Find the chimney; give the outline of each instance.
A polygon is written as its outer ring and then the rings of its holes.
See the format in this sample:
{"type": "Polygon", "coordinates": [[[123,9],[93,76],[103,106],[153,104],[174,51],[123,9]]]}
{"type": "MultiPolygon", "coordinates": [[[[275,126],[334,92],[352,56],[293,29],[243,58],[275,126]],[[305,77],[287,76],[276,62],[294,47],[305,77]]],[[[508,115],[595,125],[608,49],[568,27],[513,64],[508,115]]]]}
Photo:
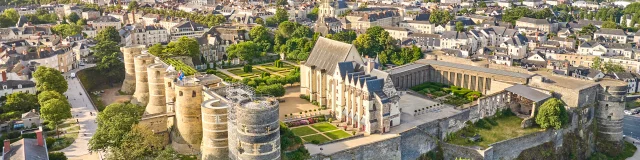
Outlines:
{"type": "Polygon", "coordinates": [[[7,79],[7,75],[6,71],[2,71],[2,81],[5,82],[6,82],[8,78],[7,79]]]}
{"type": "Polygon", "coordinates": [[[4,142],[4,152],[5,154],[9,152],[11,149],[10,145],[11,143],[9,139],[5,139],[4,142]]]}
{"type": "Polygon", "coordinates": [[[35,130],[37,141],[37,145],[43,147],[44,147],[44,138],[42,132],[42,130],[40,129],[36,131],[35,130]]]}

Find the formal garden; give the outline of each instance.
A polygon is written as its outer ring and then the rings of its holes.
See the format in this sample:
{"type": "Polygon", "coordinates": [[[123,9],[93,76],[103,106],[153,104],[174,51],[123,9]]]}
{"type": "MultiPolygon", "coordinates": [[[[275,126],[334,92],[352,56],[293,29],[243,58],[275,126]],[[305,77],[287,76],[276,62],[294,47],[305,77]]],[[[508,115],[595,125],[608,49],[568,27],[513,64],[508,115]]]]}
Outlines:
{"type": "MultiPolygon", "coordinates": [[[[318,118],[313,118],[308,120],[303,120],[296,122],[288,122],[287,125],[292,126],[291,130],[295,135],[300,137],[306,142],[316,144],[321,144],[332,141],[347,138],[352,136],[356,133],[349,133],[343,130],[328,122],[324,122],[322,119],[314,122],[314,119],[318,118]]],[[[327,119],[330,120],[331,118],[327,119]]]]}
{"type": "Polygon", "coordinates": [[[487,148],[489,145],[497,142],[514,138],[537,132],[543,131],[544,129],[537,127],[522,128],[521,125],[522,119],[513,114],[510,110],[506,109],[495,114],[495,116],[482,119],[474,123],[467,121],[465,127],[459,131],[447,135],[445,141],[448,143],[465,146],[478,146],[482,148],[487,148]]]}
{"type": "Polygon", "coordinates": [[[442,99],[444,103],[456,106],[460,106],[465,104],[470,103],[475,100],[482,96],[482,93],[472,90],[460,87],[454,86],[450,86],[445,84],[433,82],[428,82],[409,88],[412,90],[422,94],[430,98],[437,99],[441,97],[445,97],[442,99]]]}

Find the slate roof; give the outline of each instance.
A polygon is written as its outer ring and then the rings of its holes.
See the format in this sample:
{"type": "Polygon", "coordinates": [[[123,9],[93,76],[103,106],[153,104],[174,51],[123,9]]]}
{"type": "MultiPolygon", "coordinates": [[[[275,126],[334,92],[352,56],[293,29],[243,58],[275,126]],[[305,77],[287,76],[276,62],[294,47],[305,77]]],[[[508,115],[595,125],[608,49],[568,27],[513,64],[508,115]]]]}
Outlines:
{"type": "Polygon", "coordinates": [[[334,73],[336,66],[339,62],[343,62],[349,57],[347,57],[352,49],[356,49],[353,45],[337,41],[322,37],[319,37],[307,60],[304,65],[307,66],[316,66],[316,69],[320,70],[321,69],[325,69],[329,73],[334,73]]]}
{"type": "MultiPolygon", "coordinates": [[[[35,87],[35,83],[33,81],[25,80],[6,80],[8,81],[0,82],[0,86],[4,86],[6,85],[9,90],[9,88],[14,89],[19,89],[18,86],[18,85],[22,85],[22,88],[26,88],[35,87]]],[[[3,89],[1,88],[0,88],[1,91],[3,89]]]]}
{"type": "Polygon", "coordinates": [[[629,72],[616,72],[618,73],[614,73],[619,80],[632,79],[638,78],[637,76],[629,72]]]}
{"type": "Polygon", "coordinates": [[[551,95],[544,93],[527,86],[519,84],[516,84],[516,85],[506,88],[505,90],[516,94],[520,96],[524,97],[535,102],[540,102],[547,99],[551,97],[551,95]]]}
{"type": "Polygon", "coordinates": [[[382,79],[371,79],[366,81],[367,85],[369,91],[372,92],[382,91],[384,84],[384,80],[382,79]]]}
{"type": "Polygon", "coordinates": [[[7,160],[48,160],[48,156],[47,151],[45,147],[39,146],[37,144],[37,139],[25,138],[11,144],[11,149],[9,152],[5,154],[4,159],[7,160]]]}
{"type": "Polygon", "coordinates": [[[596,34],[600,34],[615,35],[626,36],[626,33],[621,29],[612,29],[602,28],[600,29],[594,33],[596,34]]]}
{"type": "Polygon", "coordinates": [[[351,62],[352,61],[348,62],[340,62],[336,65],[338,65],[339,73],[341,74],[341,78],[344,79],[347,74],[347,73],[351,73],[354,72],[354,68],[353,63],[355,62],[351,62]]]}
{"type": "Polygon", "coordinates": [[[466,32],[449,31],[446,31],[442,33],[442,38],[451,39],[467,39],[469,38],[466,33],[466,32]]]}
{"type": "Polygon", "coordinates": [[[95,22],[120,22],[120,20],[114,17],[110,16],[103,16],[99,17],[92,21],[95,22]]]}
{"type": "Polygon", "coordinates": [[[453,63],[441,61],[422,59],[415,62],[417,63],[431,65],[435,65],[461,69],[466,70],[481,72],[499,75],[521,78],[530,78],[532,75],[527,74],[523,73],[512,72],[508,71],[495,69],[480,67],[462,64],[457,63],[453,63]]]}
{"type": "Polygon", "coordinates": [[[538,25],[543,24],[550,24],[550,22],[545,19],[538,19],[525,17],[521,17],[521,18],[517,20],[517,21],[529,23],[538,24],[538,25]]]}
{"type": "Polygon", "coordinates": [[[171,28],[189,28],[195,31],[203,30],[208,27],[201,24],[196,23],[191,21],[184,21],[180,23],[171,28]]]}

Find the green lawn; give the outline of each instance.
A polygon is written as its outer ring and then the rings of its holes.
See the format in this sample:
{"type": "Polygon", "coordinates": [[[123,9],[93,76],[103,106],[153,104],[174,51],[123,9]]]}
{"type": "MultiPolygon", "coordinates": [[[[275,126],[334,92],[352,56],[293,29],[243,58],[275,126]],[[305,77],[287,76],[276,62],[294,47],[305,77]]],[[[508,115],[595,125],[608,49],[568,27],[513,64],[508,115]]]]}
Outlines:
{"type": "Polygon", "coordinates": [[[293,128],[291,129],[294,134],[298,136],[303,136],[317,133],[316,131],[312,129],[307,126],[303,126],[301,127],[293,128]]]}
{"type": "Polygon", "coordinates": [[[334,131],[328,132],[323,133],[334,140],[350,137],[352,136],[352,135],[342,130],[338,130],[334,131]]]}
{"type": "Polygon", "coordinates": [[[279,73],[284,74],[288,73],[291,69],[295,68],[295,67],[287,63],[284,63],[283,61],[283,67],[280,68],[273,66],[273,63],[271,63],[260,65],[260,67],[262,67],[268,71],[272,72],[276,72],[279,73]]]}
{"type": "Polygon", "coordinates": [[[242,68],[237,68],[233,69],[229,69],[228,71],[238,76],[245,78],[252,78],[259,77],[264,71],[261,70],[257,68],[253,68],[252,71],[253,72],[248,73],[244,72],[242,68]]]}
{"type": "Polygon", "coordinates": [[[323,123],[318,123],[311,125],[312,127],[321,132],[325,132],[335,130],[339,129],[338,128],[331,124],[330,123],[322,122],[323,123]]]}
{"type": "Polygon", "coordinates": [[[478,133],[481,137],[481,140],[477,142],[472,142],[468,141],[468,139],[461,136],[465,129],[457,132],[452,135],[453,137],[448,140],[448,144],[449,143],[466,146],[478,146],[486,148],[491,144],[501,141],[537,132],[543,131],[543,129],[536,127],[532,127],[524,129],[521,126],[522,119],[513,115],[494,119],[489,121],[495,122],[495,124],[485,124],[491,127],[485,128],[477,127],[478,133]]]}
{"type": "Polygon", "coordinates": [[[329,139],[324,136],[320,134],[315,134],[317,135],[305,136],[307,137],[302,137],[303,140],[307,142],[311,142],[315,140],[317,140],[319,144],[320,143],[324,143],[330,141],[330,139],[329,139]]]}

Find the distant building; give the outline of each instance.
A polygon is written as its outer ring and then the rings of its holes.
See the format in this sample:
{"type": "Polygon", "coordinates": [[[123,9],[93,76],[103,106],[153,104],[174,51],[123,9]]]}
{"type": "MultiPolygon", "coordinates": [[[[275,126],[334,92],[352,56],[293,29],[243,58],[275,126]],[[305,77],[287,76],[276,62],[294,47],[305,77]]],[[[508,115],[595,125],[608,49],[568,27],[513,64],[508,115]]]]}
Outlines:
{"type": "Polygon", "coordinates": [[[109,27],[113,27],[117,30],[121,29],[122,25],[122,22],[114,17],[110,16],[101,16],[92,21],[88,21],[88,24],[92,27],[96,29],[96,32],[98,32],[109,27]]]}
{"type": "Polygon", "coordinates": [[[24,125],[24,128],[29,128],[36,127],[40,126],[42,121],[41,121],[39,113],[34,109],[30,111],[22,114],[22,118],[21,118],[24,125]]]}
{"type": "Polygon", "coordinates": [[[189,38],[195,38],[203,36],[205,32],[206,32],[210,29],[207,26],[190,21],[184,21],[174,26],[169,30],[170,34],[170,41],[175,41],[181,37],[185,36],[189,38]]]}
{"type": "Polygon", "coordinates": [[[48,154],[47,143],[46,145],[45,137],[42,132],[42,127],[35,131],[36,139],[28,138],[24,138],[12,143],[9,139],[4,140],[4,145],[1,159],[6,160],[49,160],[48,154]]]}
{"type": "MultiPolygon", "coordinates": [[[[6,96],[13,93],[26,93],[35,94],[36,92],[35,84],[33,81],[27,80],[5,80],[1,82],[0,83],[0,92],[0,96],[6,96]]],[[[3,73],[4,76],[6,76],[6,73],[3,73]]]]}

